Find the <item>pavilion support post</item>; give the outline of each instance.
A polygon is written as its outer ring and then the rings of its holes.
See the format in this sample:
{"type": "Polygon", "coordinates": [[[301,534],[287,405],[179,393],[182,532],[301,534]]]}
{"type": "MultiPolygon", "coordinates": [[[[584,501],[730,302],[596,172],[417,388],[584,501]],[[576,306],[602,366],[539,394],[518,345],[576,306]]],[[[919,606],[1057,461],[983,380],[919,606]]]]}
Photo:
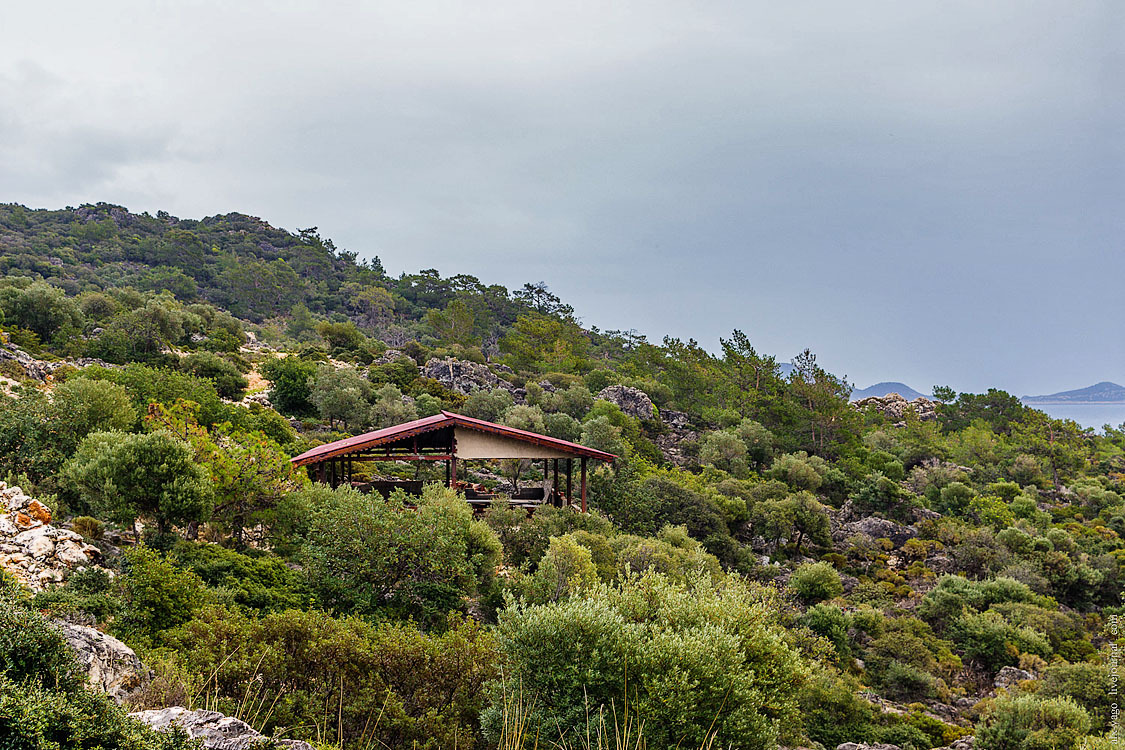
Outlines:
{"type": "Polygon", "coordinates": [[[561,501],[559,497],[559,491],[560,487],[559,478],[559,459],[555,458],[553,461],[553,504],[561,506],[561,501]]]}
{"type": "Polygon", "coordinates": [[[581,510],[583,513],[587,513],[587,458],[583,456],[580,463],[581,467],[580,491],[581,501],[581,510]]]}
{"type": "Polygon", "coordinates": [[[454,455],[450,460],[450,484],[451,488],[456,482],[457,480],[457,459],[454,455]]]}
{"type": "Polygon", "coordinates": [[[566,458],[566,470],[567,474],[566,481],[566,503],[569,505],[572,501],[573,458],[566,458]]]}

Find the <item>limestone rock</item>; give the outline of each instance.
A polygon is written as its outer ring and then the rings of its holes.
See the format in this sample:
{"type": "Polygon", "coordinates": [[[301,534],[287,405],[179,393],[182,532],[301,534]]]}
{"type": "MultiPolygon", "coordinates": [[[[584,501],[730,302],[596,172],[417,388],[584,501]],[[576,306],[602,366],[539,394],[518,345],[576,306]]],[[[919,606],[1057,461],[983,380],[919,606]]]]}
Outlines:
{"type": "Polygon", "coordinates": [[[499,379],[487,365],[449,357],[444,359],[433,358],[427,361],[421,372],[422,376],[436,380],[448,389],[467,395],[478,390],[492,390],[498,388],[511,389],[510,384],[499,379]]]}
{"type": "Polygon", "coordinates": [[[858,400],[852,405],[857,409],[862,410],[872,407],[884,414],[888,418],[893,420],[896,426],[905,426],[905,416],[908,411],[913,411],[921,421],[937,420],[936,403],[922,396],[908,402],[901,394],[891,392],[884,396],[873,396],[858,400]]]}
{"type": "Polygon", "coordinates": [[[842,541],[855,534],[861,534],[874,539],[889,539],[896,547],[900,547],[907,541],[916,536],[916,531],[908,526],[903,526],[887,519],[872,517],[867,517],[851,522],[842,524],[833,534],[833,538],[838,541],[842,541]]]}
{"type": "Polygon", "coordinates": [[[687,454],[685,450],[686,444],[698,441],[700,434],[687,413],[670,410],[663,410],[660,414],[661,420],[666,430],[656,436],[655,442],[666,460],[675,465],[682,467],[690,465],[693,461],[687,454]]]}
{"type": "Polygon", "coordinates": [[[838,745],[836,750],[901,750],[900,746],[889,744],[872,744],[862,743],[846,742],[838,745]]]}
{"type": "Polygon", "coordinates": [[[648,395],[639,389],[621,385],[611,385],[604,388],[597,394],[596,398],[608,401],[616,405],[628,416],[642,420],[652,420],[655,415],[654,405],[648,395]]]}
{"type": "Polygon", "coordinates": [[[50,525],[51,515],[49,509],[37,500],[29,497],[17,486],[10,487],[0,481],[0,566],[32,590],[40,590],[47,586],[62,582],[74,571],[93,566],[101,556],[101,549],[87,543],[76,532],[50,525]]]}
{"type": "Polygon", "coordinates": [[[998,689],[1010,689],[1018,685],[1018,683],[1027,680],[1033,680],[1035,677],[1031,672],[1011,666],[1004,666],[998,673],[994,681],[994,687],[998,689]]]}
{"type": "Polygon", "coordinates": [[[59,628],[76,655],[79,663],[85,669],[91,686],[107,694],[119,704],[150,680],[150,673],[132,649],[117,639],[91,627],[63,622],[56,622],[55,626],[59,628]]]}
{"type": "MultiPolygon", "coordinates": [[[[242,721],[213,711],[199,710],[189,710],[180,706],[161,709],[137,712],[130,715],[157,731],[168,731],[175,725],[187,732],[190,737],[202,740],[202,746],[207,750],[246,750],[256,747],[268,739],[242,721]]],[[[275,741],[277,746],[297,750],[314,750],[311,744],[302,741],[281,739],[275,741]]]]}

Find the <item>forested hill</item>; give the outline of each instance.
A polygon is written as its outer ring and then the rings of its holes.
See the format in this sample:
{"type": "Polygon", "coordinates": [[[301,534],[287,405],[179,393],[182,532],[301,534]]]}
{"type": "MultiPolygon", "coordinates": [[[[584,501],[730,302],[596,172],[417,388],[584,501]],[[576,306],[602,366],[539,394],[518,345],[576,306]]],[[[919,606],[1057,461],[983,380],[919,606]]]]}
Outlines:
{"type": "Polygon", "coordinates": [[[33,210],[17,204],[0,204],[0,272],[30,274],[53,280],[72,294],[84,290],[129,286],[142,290],[169,290],[180,300],[205,299],[242,318],[257,321],[288,312],[299,303],[319,312],[344,312],[365,306],[359,291],[370,285],[385,285],[386,278],[377,258],[371,264],[358,261],[355,253],[337,250],[331,241],[322,239],[314,228],[293,233],[273,227],[260,219],[235,212],[197,220],[179,219],[164,212],[135,214],[120,206],[100,203],[61,210],[33,210]]]}
{"type": "Polygon", "coordinates": [[[140,684],[126,700],[150,721],[203,703],[270,735],[349,750],[373,747],[528,748],[574,748],[628,723],[628,747],[836,748],[860,741],[905,750],[1102,749],[1116,736],[1116,705],[1106,687],[1123,641],[1107,625],[1121,609],[1125,581],[1125,427],[1095,433],[1028,407],[1002,390],[973,395],[935,386],[935,401],[878,396],[850,405],[853,386],[803,351],[787,368],[735,329],[714,354],[693,342],[584,328],[572,308],[539,282],[516,290],[431,270],[393,276],[307,230],[292,234],[238,213],[192,221],[101,204],[57,211],[0,205],[0,644],[0,723],[20,747],[89,746],[179,750],[182,740],[155,735],[85,685],[56,623],[86,623],[85,638],[111,633],[139,654],[136,679],[103,680],[105,689],[140,684]],[[315,484],[288,459],[311,447],[443,410],[573,441],[618,457],[589,469],[589,514],[568,507],[512,505],[505,499],[551,479],[538,461],[465,462],[451,488],[440,466],[357,459],[343,487],[315,484]],[[421,496],[363,494],[393,479],[425,484],[421,496]],[[464,500],[469,490],[498,498],[477,516],[464,500]]]}

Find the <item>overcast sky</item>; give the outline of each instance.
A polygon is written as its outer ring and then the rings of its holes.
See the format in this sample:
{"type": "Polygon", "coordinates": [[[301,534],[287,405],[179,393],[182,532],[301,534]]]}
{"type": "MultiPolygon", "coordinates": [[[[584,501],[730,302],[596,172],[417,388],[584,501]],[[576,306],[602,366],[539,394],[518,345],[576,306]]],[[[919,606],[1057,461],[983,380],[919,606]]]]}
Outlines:
{"type": "Polygon", "coordinates": [[[316,226],[341,247],[381,259],[391,274],[431,267],[510,286],[543,279],[592,325],[695,338],[711,349],[734,327],[783,361],[809,346],[830,369],[862,385],[899,379],[926,393],[936,382],[971,391],[997,385],[1022,395],[1125,379],[1125,2],[1100,2],[900,2],[433,2],[50,2],[8,4],[0,18],[0,201],[53,208],[100,200],[193,218],[239,210],[289,229],[316,226]]]}

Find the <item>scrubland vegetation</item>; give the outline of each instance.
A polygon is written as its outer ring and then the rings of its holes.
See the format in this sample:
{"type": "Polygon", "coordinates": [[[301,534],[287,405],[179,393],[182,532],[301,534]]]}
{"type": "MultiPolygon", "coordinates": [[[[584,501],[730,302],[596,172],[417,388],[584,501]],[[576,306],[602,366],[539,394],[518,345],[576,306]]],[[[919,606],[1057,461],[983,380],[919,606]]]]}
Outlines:
{"type": "MultiPolygon", "coordinates": [[[[430,270],[394,277],[306,230],[293,235],[237,213],[193,222],[100,205],[59,212],[0,205],[0,322],[7,351],[22,350],[51,371],[47,378],[13,356],[0,360],[9,395],[0,395],[0,479],[20,486],[103,552],[102,563],[34,594],[6,576],[0,613],[0,727],[31,747],[182,748],[184,738],[145,731],[109,701],[85,688],[50,619],[95,624],[133,647],[155,674],[128,709],[181,705],[236,715],[268,735],[344,748],[834,747],[841,742],[880,742],[927,750],[973,734],[982,749],[1110,747],[1109,666],[1125,573],[1125,426],[1098,434],[1034,411],[1000,390],[977,395],[936,388],[936,420],[850,406],[850,386],[806,351],[786,370],[737,330],[712,354],[693,342],[584,328],[572,309],[540,283],[516,291],[430,270]],[[287,459],[318,443],[434,413],[444,408],[614,452],[621,460],[591,473],[591,514],[546,507],[529,516],[501,501],[478,517],[434,469],[387,465],[360,469],[428,480],[422,498],[371,495],[314,484],[287,459]],[[643,392],[654,408],[638,418],[597,394],[613,384],[643,392]],[[473,388],[437,377],[427,363],[448,358],[479,367],[473,388]]],[[[497,465],[475,477],[490,486],[541,479],[536,466],[497,465]]]]}

